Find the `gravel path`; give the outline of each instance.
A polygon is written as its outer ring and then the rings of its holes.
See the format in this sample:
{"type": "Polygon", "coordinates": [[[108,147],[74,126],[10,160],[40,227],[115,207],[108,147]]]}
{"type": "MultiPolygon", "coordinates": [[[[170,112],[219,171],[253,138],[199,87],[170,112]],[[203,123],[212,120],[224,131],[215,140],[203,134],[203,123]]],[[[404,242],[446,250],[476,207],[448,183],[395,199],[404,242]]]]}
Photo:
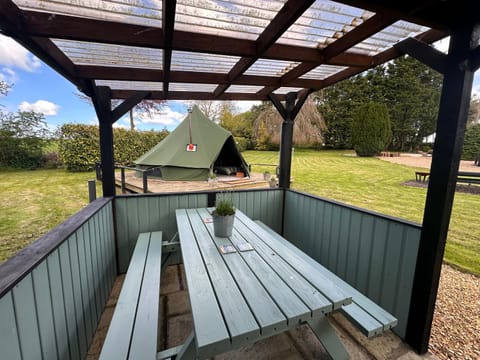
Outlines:
{"type": "MultiPolygon", "coordinates": [[[[461,272],[447,265],[443,265],[432,327],[430,343],[430,351],[441,360],[453,359],[480,360],[480,277],[461,272]]],[[[400,157],[378,157],[383,160],[399,164],[416,167],[430,168],[431,162],[431,157],[402,154],[400,157]]],[[[460,171],[480,172],[480,167],[474,165],[473,161],[461,161],[460,171]]]]}
{"type": "Polygon", "coordinates": [[[430,351],[440,359],[462,359],[475,360],[480,359],[480,278],[473,275],[460,272],[447,265],[443,265],[432,328],[430,344],[430,351]]]}

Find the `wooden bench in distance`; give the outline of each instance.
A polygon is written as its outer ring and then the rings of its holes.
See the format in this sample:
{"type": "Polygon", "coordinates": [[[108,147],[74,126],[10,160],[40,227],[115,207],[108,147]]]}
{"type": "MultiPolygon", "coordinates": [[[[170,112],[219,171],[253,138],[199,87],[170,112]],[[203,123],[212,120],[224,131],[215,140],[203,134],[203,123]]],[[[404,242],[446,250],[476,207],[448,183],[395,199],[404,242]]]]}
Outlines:
{"type": "MultiPolygon", "coordinates": [[[[342,306],[341,311],[365,336],[370,337],[382,334],[385,331],[397,325],[398,322],[396,318],[360,292],[333,273],[324,267],[311,257],[304,255],[305,260],[310,264],[319,270],[342,290],[349,294],[352,294],[352,304],[342,306]]],[[[257,220],[256,222],[275,237],[278,241],[291,248],[299,250],[287,240],[263,223],[257,220]]]]}
{"type": "Polygon", "coordinates": [[[162,231],[147,233],[143,233],[139,235],[115,309],[101,353],[100,359],[107,360],[113,359],[117,360],[130,359],[156,359],[157,353],[157,338],[160,289],[161,262],[162,244],[162,231]]]}
{"type": "Polygon", "coordinates": [[[480,184],[480,173],[474,172],[458,172],[457,177],[457,182],[460,182],[470,184],[480,184]]]}

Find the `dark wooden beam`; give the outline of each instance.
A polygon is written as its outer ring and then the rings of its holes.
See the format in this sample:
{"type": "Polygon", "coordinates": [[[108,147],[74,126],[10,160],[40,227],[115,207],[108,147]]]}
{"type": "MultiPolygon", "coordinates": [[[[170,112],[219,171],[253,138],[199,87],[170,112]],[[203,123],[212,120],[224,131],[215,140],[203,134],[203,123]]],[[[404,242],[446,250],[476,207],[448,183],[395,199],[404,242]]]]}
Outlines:
{"type": "MultiPolygon", "coordinates": [[[[284,75],[280,81],[282,85],[291,86],[290,82],[307,73],[328,60],[329,59],[340,54],[351,47],[376,33],[394,22],[394,18],[382,15],[375,15],[364,22],[329,45],[321,51],[322,60],[318,62],[306,62],[302,63],[284,75]]],[[[259,96],[265,96],[276,89],[275,87],[269,86],[258,92],[259,96]]]]}
{"type": "Polygon", "coordinates": [[[112,124],[114,123],[135,106],[143,100],[150,96],[150,91],[137,91],[137,92],[125,100],[114,109],[111,113],[111,118],[112,124]]]}
{"type": "MultiPolygon", "coordinates": [[[[350,67],[329,77],[323,81],[323,86],[325,87],[329,86],[365,71],[378,65],[387,62],[396,58],[403,54],[399,49],[393,48],[388,49],[376,55],[373,62],[370,66],[356,68],[350,67]]],[[[436,30],[432,29],[425,32],[416,36],[415,38],[422,41],[426,43],[432,43],[439,40],[444,38],[448,34],[443,31],[436,30]]]]}
{"type": "MultiPolygon", "coordinates": [[[[265,51],[273,45],[294,22],[310,7],[314,0],[296,1],[298,0],[288,0],[272,20],[255,42],[256,55],[253,57],[244,57],[240,59],[230,71],[228,77],[230,81],[232,81],[245,72],[256,60],[262,56],[265,51]]],[[[230,84],[225,85],[219,85],[214,92],[214,97],[218,97],[226,91],[230,84]]]]}
{"type": "Polygon", "coordinates": [[[0,1],[0,26],[4,34],[11,37],[64,77],[78,87],[81,91],[85,91],[88,85],[76,76],[74,64],[57,48],[53,42],[48,39],[33,37],[25,30],[25,22],[22,11],[14,4],[10,0],[0,1]]]}
{"type": "Polygon", "coordinates": [[[470,68],[473,71],[477,71],[480,66],[480,46],[477,46],[474,50],[473,49],[469,58],[470,68]]]}
{"type": "Polygon", "coordinates": [[[473,44],[478,44],[480,33],[471,27],[465,26],[452,32],[443,84],[436,130],[436,136],[431,167],[420,242],[410,304],[409,316],[407,326],[406,340],[416,351],[422,354],[427,352],[440,276],[443,257],[455,192],[457,175],[460,162],[467,119],[474,73],[465,63],[471,52],[473,44]]]}
{"type": "MultiPolygon", "coordinates": [[[[145,69],[122,67],[80,65],[75,68],[78,76],[88,79],[117,80],[130,81],[138,81],[159,82],[163,82],[164,70],[159,70],[145,69]]],[[[226,84],[231,82],[228,79],[226,74],[210,73],[205,73],[189,71],[170,71],[170,81],[180,83],[220,84],[226,84]]],[[[280,77],[259,76],[251,75],[242,75],[230,83],[236,85],[269,86],[274,85],[278,87],[280,84],[280,77]]],[[[317,88],[322,86],[322,80],[304,79],[297,79],[291,82],[290,86],[306,88],[317,88]]]]}
{"type": "Polygon", "coordinates": [[[338,55],[348,49],[359,43],[394,23],[397,20],[393,17],[382,14],[376,14],[355,28],[348,32],[325,48],[322,52],[323,56],[328,59],[338,55]]]}
{"type": "Polygon", "coordinates": [[[163,48],[163,29],[125,23],[104,20],[100,20],[34,11],[24,11],[24,31],[34,36],[63,39],[132,46],[159,48],[163,48]]]}
{"type": "MultiPolygon", "coordinates": [[[[156,48],[161,49],[165,47],[163,29],[130,24],[125,24],[111,21],[90,19],[31,11],[25,11],[24,29],[33,36],[93,42],[119,45],[156,48]]],[[[180,31],[173,31],[171,49],[185,51],[228,55],[243,57],[255,57],[258,53],[255,41],[221,36],[180,31]]],[[[317,49],[306,47],[281,44],[273,44],[263,53],[262,58],[301,62],[320,61],[324,58],[317,49]]],[[[372,61],[372,57],[360,54],[350,53],[352,54],[341,54],[331,59],[330,64],[344,66],[366,66],[372,61]]]]}
{"type": "MultiPolygon", "coordinates": [[[[213,93],[209,92],[195,92],[187,91],[183,92],[173,91],[169,91],[169,100],[247,100],[258,101],[269,100],[268,97],[260,97],[256,94],[235,93],[231,93],[227,92],[216,98],[214,98],[213,93]]],[[[112,90],[111,93],[112,99],[125,99],[133,95],[137,91],[131,90],[112,90]]],[[[150,94],[149,99],[156,100],[166,100],[163,96],[163,91],[151,91],[150,94]]],[[[284,95],[277,95],[282,99],[284,98],[284,95]]]]}
{"type": "Polygon", "coordinates": [[[115,196],[114,156],[112,119],[111,102],[111,93],[109,88],[104,86],[98,87],[92,81],[91,85],[92,101],[98,118],[99,124],[100,148],[100,158],[102,173],[102,184],[103,196],[106,197],[115,196]]]}
{"type": "Polygon", "coordinates": [[[418,60],[426,65],[442,74],[444,74],[447,64],[447,56],[443,53],[437,50],[428,44],[416,39],[412,38],[408,38],[394,45],[394,47],[418,60]]]}
{"type": "Polygon", "coordinates": [[[163,40],[164,47],[163,56],[163,72],[164,70],[163,88],[164,96],[168,98],[169,85],[170,79],[170,72],[172,53],[172,47],[173,35],[175,20],[176,0],[163,0],[162,7],[162,18],[163,40]]]}
{"type": "Polygon", "coordinates": [[[454,7],[462,7],[462,5],[449,1],[441,1],[421,0],[411,1],[397,0],[386,2],[383,0],[337,0],[337,2],[368,10],[377,13],[381,13],[395,18],[423,25],[428,27],[446,30],[448,21],[441,21],[438,14],[444,11],[437,10],[443,7],[444,8],[453,4],[454,7]]]}

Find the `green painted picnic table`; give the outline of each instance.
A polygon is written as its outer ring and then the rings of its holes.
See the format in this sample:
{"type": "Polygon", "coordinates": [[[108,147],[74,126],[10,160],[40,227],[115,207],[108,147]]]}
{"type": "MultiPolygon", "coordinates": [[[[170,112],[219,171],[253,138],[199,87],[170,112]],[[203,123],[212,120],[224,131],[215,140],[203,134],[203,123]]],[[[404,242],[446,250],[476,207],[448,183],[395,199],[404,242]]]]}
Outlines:
{"type": "Polygon", "coordinates": [[[176,216],[180,243],[184,265],[193,320],[193,331],[178,353],[178,359],[205,359],[283,332],[306,322],[310,325],[333,359],[347,359],[348,354],[327,319],[327,315],[352,302],[351,295],[340,288],[318,268],[312,265],[311,260],[301,250],[283,243],[242,212],[237,210],[232,236],[228,238],[214,237],[210,209],[177,209],[176,216]],[[242,248],[253,248],[241,252],[242,248]],[[226,253],[222,250],[234,250],[226,253]]]}

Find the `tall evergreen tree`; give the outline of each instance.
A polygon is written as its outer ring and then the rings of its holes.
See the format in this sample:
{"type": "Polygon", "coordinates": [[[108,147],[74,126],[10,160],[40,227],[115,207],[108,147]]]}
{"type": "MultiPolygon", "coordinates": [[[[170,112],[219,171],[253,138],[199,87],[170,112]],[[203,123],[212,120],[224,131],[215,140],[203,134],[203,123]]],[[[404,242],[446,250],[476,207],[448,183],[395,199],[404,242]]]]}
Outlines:
{"type": "Polygon", "coordinates": [[[416,150],[421,146],[423,138],[431,134],[435,131],[442,81],[441,75],[411,57],[400,57],[385,66],[380,66],[361,75],[356,76],[336,84],[317,93],[318,107],[325,119],[327,127],[325,139],[326,146],[333,148],[351,148],[351,123],[353,115],[358,107],[368,101],[372,101],[385,104],[389,110],[392,127],[392,139],[391,148],[402,151],[416,150]]]}

